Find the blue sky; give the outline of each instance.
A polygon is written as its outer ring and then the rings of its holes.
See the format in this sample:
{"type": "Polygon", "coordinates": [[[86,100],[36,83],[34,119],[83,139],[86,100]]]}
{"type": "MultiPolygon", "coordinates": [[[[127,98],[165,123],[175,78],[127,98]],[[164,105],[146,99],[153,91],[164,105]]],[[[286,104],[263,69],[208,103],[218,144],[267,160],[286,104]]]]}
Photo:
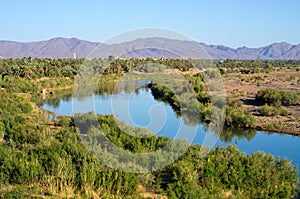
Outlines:
{"type": "Polygon", "coordinates": [[[36,41],[49,39],[55,37],[76,37],[82,39],[93,41],[104,41],[117,34],[134,29],[149,27],[164,28],[177,31],[195,40],[209,44],[221,44],[233,47],[245,46],[252,47],[257,47],[276,42],[285,41],[294,44],[300,44],[300,0],[210,0],[180,1],[172,0],[88,0],[83,1],[65,0],[9,0],[1,2],[0,21],[0,40],[29,41],[36,41]]]}

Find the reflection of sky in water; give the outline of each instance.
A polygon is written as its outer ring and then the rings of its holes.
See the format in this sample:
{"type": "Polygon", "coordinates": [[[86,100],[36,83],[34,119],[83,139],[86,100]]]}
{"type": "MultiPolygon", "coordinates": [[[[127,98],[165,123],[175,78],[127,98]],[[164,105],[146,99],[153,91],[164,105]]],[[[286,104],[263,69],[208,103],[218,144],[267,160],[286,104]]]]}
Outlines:
{"type": "MultiPolygon", "coordinates": [[[[127,93],[123,92],[116,94],[103,96],[99,95],[95,95],[79,99],[75,97],[68,101],[64,100],[60,100],[60,105],[56,108],[46,104],[42,108],[56,112],[59,115],[71,115],[75,112],[95,112],[99,114],[114,114],[121,120],[132,126],[139,126],[147,128],[157,135],[167,136],[173,138],[184,138],[192,143],[202,144],[204,139],[207,134],[204,123],[193,127],[185,125],[182,118],[176,116],[170,105],[167,105],[162,102],[156,101],[152,95],[150,90],[146,90],[145,88],[141,88],[138,92],[127,93]],[[197,133],[194,139],[195,132],[197,133]],[[72,105],[74,108],[72,111],[72,105]]],[[[242,151],[248,154],[259,151],[264,151],[283,158],[293,159],[293,163],[300,164],[300,155],[299,151],[300,147],[300,137],[280,134],[269,134],[262,132],[257,132],[250,141],[245,137],[238,137],[234,136],[231,141],[225,142],[219,140],[216,145],[219,146],[226,146],[234,144],[242,151]]],[[[214,137],[213,133],[210,138],[214,137]]]]}

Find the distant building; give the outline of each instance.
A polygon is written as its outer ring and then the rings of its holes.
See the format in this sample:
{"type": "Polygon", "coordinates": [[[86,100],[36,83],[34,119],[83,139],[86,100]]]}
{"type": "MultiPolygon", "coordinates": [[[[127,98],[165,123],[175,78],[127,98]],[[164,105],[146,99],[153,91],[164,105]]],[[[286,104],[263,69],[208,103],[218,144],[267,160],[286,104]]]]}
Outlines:
{"type": "Polygon", "coordinates": [[[76,53],[73,53],[73,58],[76,59],[76,53]]]}

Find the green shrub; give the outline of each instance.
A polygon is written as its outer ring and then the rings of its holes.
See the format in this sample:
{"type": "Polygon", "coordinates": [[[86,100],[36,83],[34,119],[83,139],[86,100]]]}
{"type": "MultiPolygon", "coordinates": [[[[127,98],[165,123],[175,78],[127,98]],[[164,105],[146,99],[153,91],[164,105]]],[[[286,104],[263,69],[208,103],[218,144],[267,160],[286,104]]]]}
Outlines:
{"type": "Polygon", "coordinates": [[[300,102],[300,98],[298,93],[293,91],[283,91],[267,88],[267,89],[259,91],[256,95],[256,99],[261,102],[266,103],[269,105],[273,105],[277,107],[278,107],[281,105],[289,106],[298,104],[300,102]]]}
{"type": "Polygon", "coordinates": [[[227,105],[226,110],[225,125],[233,127],[247,128],[251,128],[255,127],[256,123],[256,119],[254,117],[249,111],[241,109],[235,109],[227,105]]]}
{"type": "Polygon", "coordinates": [[[262,115],[269,116],[275,116],[279,115],[284,116],[288,115],[288,111],[282,107],[277,107],[279,108],[271,106],[270,106],[266,104],[260,109],[259,113],[260,112],[262,115]]]}
{"type": "Polygon", "coordinates": [[[30,113],[28,112],[32,111],[32,106],[28,103],[24,104],[23,103],[20,107],[23,113],[30,113]]]}
{"type": "Polygon", "coordinates": [[[212,151],[204,158],[200,159],[196,158],[201,146],[194,144],[182,158],[171,165],[155,173],[155,176],[160,182],[161,187],[167,194],[170,198],[226,198],[223,193],[230,192],[230,198],[293,198],[297,193],[298,184],[299,180],[297,174],[297,168],[290,165],[290,161],[286,160],[281,160],[270,155],[262,153],[255,153],[249,156],[239,151],[236,146],[232,146],[224,148],[218,147],[212,151]]]}
{"type": "Polygon", "coordinates": [[[59,118],[59,126],[65,127],[69,127],[70,126],[72,121],[70,117],[63,116],[59,118]]]}

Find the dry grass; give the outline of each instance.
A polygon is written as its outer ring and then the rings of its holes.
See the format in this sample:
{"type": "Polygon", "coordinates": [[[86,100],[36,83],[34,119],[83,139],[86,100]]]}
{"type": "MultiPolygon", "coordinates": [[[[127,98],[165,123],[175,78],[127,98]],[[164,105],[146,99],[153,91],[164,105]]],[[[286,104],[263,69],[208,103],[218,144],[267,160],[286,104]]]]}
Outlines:
{"type": "Polygon", "coordinates": [[[141,185],[138,185],[137,191],[141,197],[145,198],[158,199],[169,199],[167,198],[169,197],[165,196],[151,192],[152,191],[147,191],[146,188],[141,185]]]}

